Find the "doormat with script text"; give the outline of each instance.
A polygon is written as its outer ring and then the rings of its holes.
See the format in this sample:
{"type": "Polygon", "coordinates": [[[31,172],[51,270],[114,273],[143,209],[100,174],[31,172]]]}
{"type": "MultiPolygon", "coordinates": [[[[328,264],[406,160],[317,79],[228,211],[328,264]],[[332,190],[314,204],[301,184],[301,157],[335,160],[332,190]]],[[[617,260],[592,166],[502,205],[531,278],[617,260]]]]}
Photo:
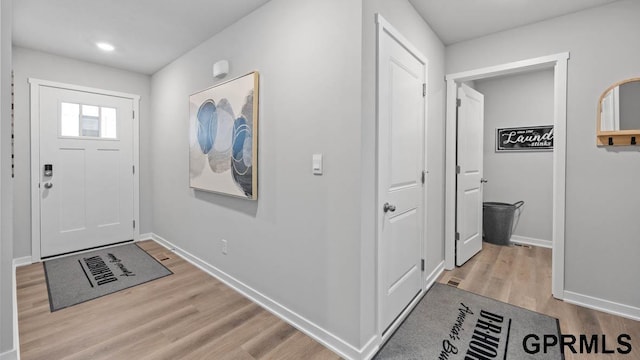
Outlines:
{"type": "Polygon", "coordinates": [[[565,359],[558,346],[548,347],[544,354],[541,345],[536,352],[536,336],[539,344],[545,334],[558,336],[560,332],[558,319],[551,317],[445,285],[436,283],[429,291],[374,358],[375,360],[390,359],[424,359],[445,360],[486,359],[513,360],[536,359],[554,360],[565,359]],[[526,338],[527,347],[523,342],[526,338]]]}
{"type": "Polygon", "coordinates": [[[167,268],[135,244],[128,244],[115,247],[107,248],[45,261],[44,267],[49,297],[50,308],[52,312],[128,288],[142,284],[172,274],[167,268]]]}

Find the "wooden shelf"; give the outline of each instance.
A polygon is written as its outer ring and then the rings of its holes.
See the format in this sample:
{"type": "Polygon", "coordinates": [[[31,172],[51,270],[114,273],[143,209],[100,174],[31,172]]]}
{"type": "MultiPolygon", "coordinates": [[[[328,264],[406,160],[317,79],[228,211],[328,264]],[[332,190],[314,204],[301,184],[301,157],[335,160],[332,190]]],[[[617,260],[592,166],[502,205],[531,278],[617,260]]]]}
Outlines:
{"type": "Polygon", "coordinates": [[[636,134],[625,134],[597,135],[597,146],[636,146],[640,145],[640,131],[636,134]],[[635,137],[635,144],[631,144],[634,139],[635,137]]]}

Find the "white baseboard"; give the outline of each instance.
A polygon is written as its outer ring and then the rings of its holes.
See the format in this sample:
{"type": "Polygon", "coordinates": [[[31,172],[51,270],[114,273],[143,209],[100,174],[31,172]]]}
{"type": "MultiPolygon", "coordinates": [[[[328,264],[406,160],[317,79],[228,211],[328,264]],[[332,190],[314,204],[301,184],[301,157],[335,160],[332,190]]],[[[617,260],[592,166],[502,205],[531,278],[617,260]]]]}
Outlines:
{"type": "Polygon", "coordinates": [[[160,244],[183,258],[187,261],[229,286],[273,314],[296,328],[333,351],[345,359],[362,359],[366,349],[374,347],[371,343],[375,343],[376,336],[366,345],[362,349],[358,349],[342,340],[338,337],[265,295],[229,275],[212,265],[184,250],[167,240],[155,234],[151,234],[151,238],[160,244]]]}
{"type": "Polygon", "coordinates": [[[539,239],[522,236],[516,235],[512,235],[511,239],[510,239],[513,243],[529,245],[546,248],[552,248],[552,241],[548,240],[539,239]]]}
{"type": "MultiPolygon", "coordinates": [[[[12,287],[13,307],[12,311],[13,331],[13,350],[9,352],[6,359],[11,359],[20,360],[19,326],[18,319],[17,289],[17,281],[16,270],[18,266],[23,266],[31,264],[32,260],[31,256],[13,259],[12,264],[12,287]]],[[[4,353],[0,358],[0,360],[5,360],[4,353]]]]}
{"type": "Polygon", "coordinates": [[[5,352],[1,354],[0,355],[0,360],[19,360],[19,358],[16,350],[10,350],[12,351],[5,352]]]}
{"type": "Polygon", "coordinates": [[[564,290],[564,301],[573,304],[600,311],[614,315],[619,316],[637,321],[640,321],[640,308],[614,302],[607,300],[564,290]]]}
{"type": "Polygon", "coordinates": [[[427,276],[426,281],[426,290],[430,289],[444,271],[445,269],[445,262],[443,261],[427,276]]]}
{"type": "Polygon", "coordinates": [[[30,265],[33,263],[32,258],[31,256],[24,256],[26,257],[22,257],[13,259],[13,267],[15,268],[23,266],[30,265]]]}
{"type": "Polygon", "coordinates": [[[147,240],[152,239],[153,239],[154,234],[152,233],[144,233],[139,235],[139,241],[147,240]]]}
{"type": "Polygon", "coordinates": [[[382,344],[380,336],[376,335],[375,335],[371,337],[371,338],[367,343],[362,349],[361,354],[361,358],[366,360],[370,360],[371,359],[376,355],[380,348],[382,344]]]}

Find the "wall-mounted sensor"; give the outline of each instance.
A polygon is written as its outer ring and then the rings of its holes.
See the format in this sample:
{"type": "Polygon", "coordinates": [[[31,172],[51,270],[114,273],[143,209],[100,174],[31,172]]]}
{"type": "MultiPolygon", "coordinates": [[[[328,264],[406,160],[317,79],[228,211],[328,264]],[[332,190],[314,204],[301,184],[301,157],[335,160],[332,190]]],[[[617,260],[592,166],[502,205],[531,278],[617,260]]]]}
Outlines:
{"type": "Polygon", "coordinates": [[[214,77],[219,79],[223,78],[228,74],[229,70],[229,62],[226,60],[220,60],[213,65],[213,75],[214,77]]]}

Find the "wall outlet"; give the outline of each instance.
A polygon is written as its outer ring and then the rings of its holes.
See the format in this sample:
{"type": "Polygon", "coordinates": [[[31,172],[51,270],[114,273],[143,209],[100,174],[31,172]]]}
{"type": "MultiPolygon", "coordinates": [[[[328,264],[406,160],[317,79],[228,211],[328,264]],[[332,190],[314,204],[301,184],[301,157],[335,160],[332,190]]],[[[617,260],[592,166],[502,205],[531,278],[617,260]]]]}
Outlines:
{"type": "Polygon", "coordinates": [[[221,240],[222,246],[222,254],[227,255],[228,251],[228,241],[224,239],[221,240]]]}

